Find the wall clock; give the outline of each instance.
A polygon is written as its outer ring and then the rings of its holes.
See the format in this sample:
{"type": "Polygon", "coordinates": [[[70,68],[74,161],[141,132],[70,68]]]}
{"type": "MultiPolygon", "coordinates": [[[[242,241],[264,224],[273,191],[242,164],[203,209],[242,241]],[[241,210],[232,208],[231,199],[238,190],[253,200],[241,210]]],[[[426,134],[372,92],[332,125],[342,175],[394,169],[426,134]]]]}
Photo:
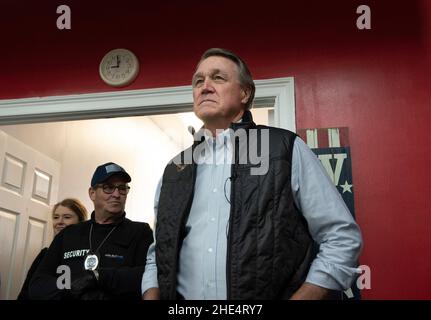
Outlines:
{"type": "Polygon", "coordinates": [[[130,50],[121,48],[117,49],[114,49],[108,52],[102,59],[99,66],[99,73],[102,80],[109,85],[117,87],[125,86],[129,84],[137,77],[139,70],[139,62],[137,58],[130,50]]]}

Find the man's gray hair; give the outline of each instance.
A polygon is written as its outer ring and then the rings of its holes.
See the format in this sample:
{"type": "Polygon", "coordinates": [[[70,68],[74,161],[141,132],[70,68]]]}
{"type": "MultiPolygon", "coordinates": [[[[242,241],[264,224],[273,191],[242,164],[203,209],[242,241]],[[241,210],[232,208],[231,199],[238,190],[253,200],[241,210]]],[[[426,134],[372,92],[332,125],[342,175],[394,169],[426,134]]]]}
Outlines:
{"type": "Polygon", "coordinates": [[[211,48],[206,51],[202,56],[198,64],[198,65],[204,60],[212,56],[220,56],[228,59],[232,61],[237,65],[239,73],[239,80],[240,84],[243,89],[248,89],[250,93],[250,96],[246,104],[246,109],[250,109],[252,105],[254,99],[255,93],[255,85],[250,71],[246,63],[238,56],[232,52],[228,50],[220,48],[211,48]]]}

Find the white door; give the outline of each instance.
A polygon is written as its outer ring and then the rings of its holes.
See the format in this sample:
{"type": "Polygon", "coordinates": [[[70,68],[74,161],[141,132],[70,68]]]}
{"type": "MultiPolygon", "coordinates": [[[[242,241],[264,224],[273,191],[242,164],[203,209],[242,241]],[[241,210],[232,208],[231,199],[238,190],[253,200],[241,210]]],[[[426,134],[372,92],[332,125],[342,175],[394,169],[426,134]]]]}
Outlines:
{"type": "Polygon", "coordinates": [[[1,279],[0,290],[0,299],[15,299],[20,290],[29,268],[34,259],[43,247],[49,246],[53,235],[50,206],[57,201],[59,180],[60,164],[12,137],[0,130],[0,275],[1,279]]]}

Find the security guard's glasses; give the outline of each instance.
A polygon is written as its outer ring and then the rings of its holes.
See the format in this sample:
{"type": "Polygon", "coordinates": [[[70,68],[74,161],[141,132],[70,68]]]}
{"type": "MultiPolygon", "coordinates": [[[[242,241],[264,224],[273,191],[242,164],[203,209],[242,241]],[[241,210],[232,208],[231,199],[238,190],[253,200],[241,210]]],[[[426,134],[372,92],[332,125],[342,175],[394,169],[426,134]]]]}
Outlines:
{"type": "Polygon", "coordinates": [[[98,188],[102,188],[103,192],[107,194],[111,194],[114,193],[115,189],[118,189],[120,195],[127,195],[130,189],[130,186],[126,185],[120,185],[104,184],[100,184],[95,186],[98,188]]]}

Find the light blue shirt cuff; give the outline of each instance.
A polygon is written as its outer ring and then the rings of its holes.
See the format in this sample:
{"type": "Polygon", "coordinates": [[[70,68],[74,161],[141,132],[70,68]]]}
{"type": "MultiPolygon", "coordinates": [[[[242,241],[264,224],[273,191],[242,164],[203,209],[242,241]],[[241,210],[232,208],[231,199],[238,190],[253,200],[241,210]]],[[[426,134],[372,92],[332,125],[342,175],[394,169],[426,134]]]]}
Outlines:
{"type": "Polygon", "coordinates": [[[334,265],[317,259],[313,261],[311,266],[307,277],[306,282],[320,286],[328,289],[341,291],[346,290],[350,287],[353,281],[358,274],[359,269],[338,265],[334,265]]]}
{"type": "Polygon", "coordinates": [[[142,279],[141,287],[142,295],[149,289],[152,288],[158,288],[157,271],[157,267],[155,261],[155,247],[153,243],[148,250],[147,258],[147,262],[144,273],[142,279]]]}

